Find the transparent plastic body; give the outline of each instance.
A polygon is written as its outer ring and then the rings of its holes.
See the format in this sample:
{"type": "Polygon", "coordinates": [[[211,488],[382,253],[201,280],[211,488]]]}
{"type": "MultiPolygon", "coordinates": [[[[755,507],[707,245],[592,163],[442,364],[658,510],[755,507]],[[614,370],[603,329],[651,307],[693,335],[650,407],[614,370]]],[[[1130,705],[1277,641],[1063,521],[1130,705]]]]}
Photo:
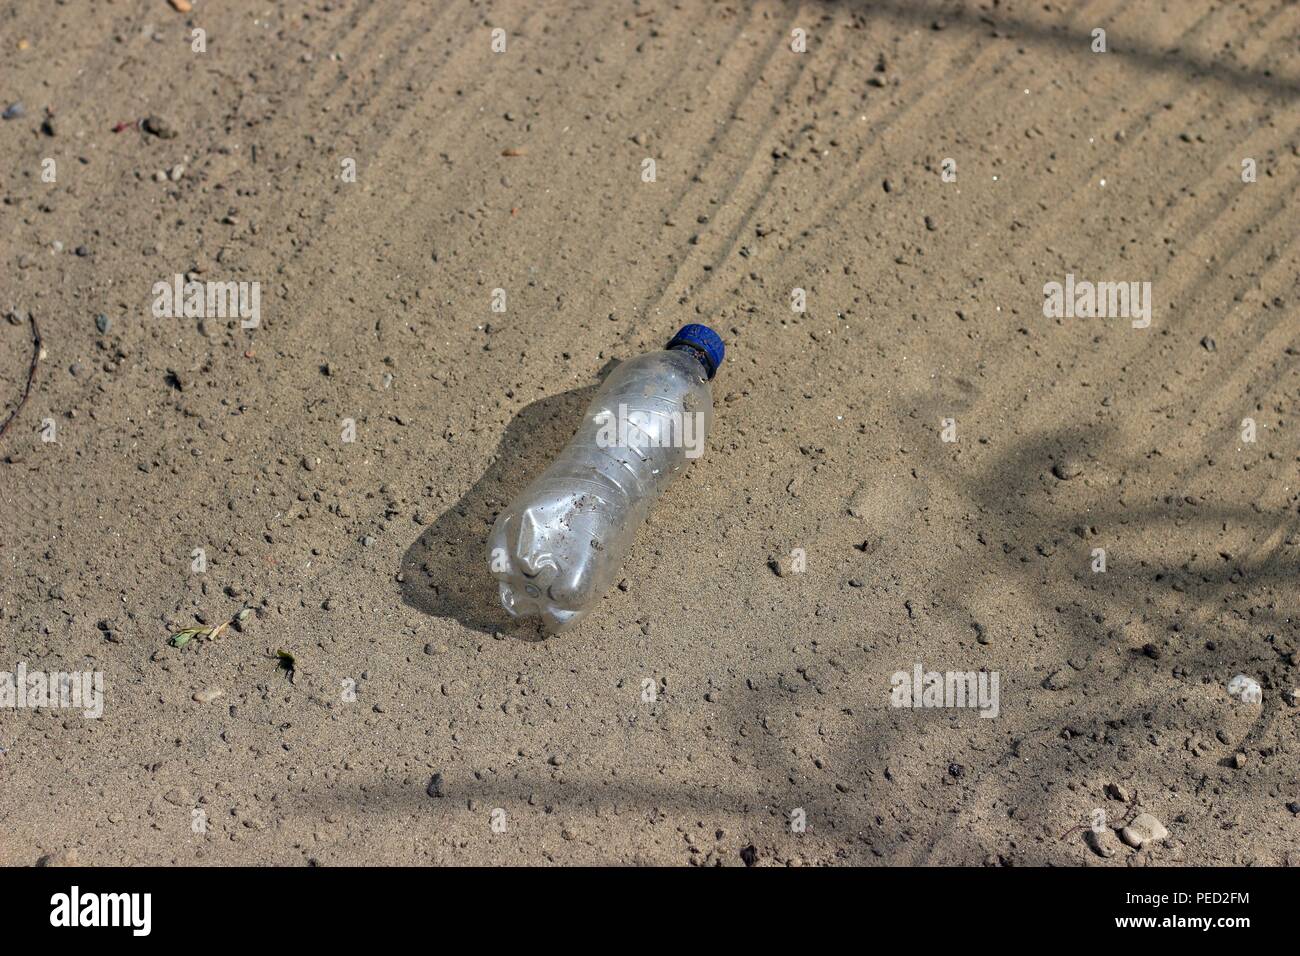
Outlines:
{"type": "Polygon", "coordinates": [[[702,449],[712,422],[711,388],[703,365],[689,348],[645,353],[618,366],[607,377],[589,405],[580,428],[558,457],[498,516],[488,543],[489,565],[498,580],[502,606],[515,617],[539,616],[545,629],[554,633],[575,627],[610,586],[637,531],[657,497],[702,449]]]}

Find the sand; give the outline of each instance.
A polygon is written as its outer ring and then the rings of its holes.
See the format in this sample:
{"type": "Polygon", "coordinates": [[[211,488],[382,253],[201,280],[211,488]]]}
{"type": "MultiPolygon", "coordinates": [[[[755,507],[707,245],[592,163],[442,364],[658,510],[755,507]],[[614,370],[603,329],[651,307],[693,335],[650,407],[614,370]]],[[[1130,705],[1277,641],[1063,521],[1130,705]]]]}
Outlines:
{"type": "Polygon", "coordinates": [[[0,443],[0,671],[101,673],[104,713],[0,707],[0,862],[116,864],[1280,864],[1300,862],[1297,774],[1298,555],[1300,7],[1285,0],[1044,3],[221,3],[198,0],[186,15],[160,0],[59,4],[20,0],[0,16],[0,106],[25,105],[0,125],[0,415],[14,408],[28,375],[33,313],[44,341],[31,396],[0,443]],[[727,340],[708,450],[658,503],[613,588],[578,631],[547,639],[498,609],[482,548],[494,515],[566,441],[604,368],[663,342],[686,321],[708,322],[727,340]],[[997,716],[968,707],[894,707],[895,676],[928,671],[998,674],[997,716]],[[259,318],[155,314],[156,285],[175,278],[259,284],[259,318]],[[1045,287],[1068,279],[1149,287],[1150,315],[1044,315],[1045,287]],[[174,631],[224,622],[248,606],[244,628],[172,648],[174,631]],[[1168,833],[1133,849],[1113,834],[1145,812],[1168,833]],[[1259,702],[1234,700],[1226,686],[1239,673],[1259,681],[1259,702]]]}

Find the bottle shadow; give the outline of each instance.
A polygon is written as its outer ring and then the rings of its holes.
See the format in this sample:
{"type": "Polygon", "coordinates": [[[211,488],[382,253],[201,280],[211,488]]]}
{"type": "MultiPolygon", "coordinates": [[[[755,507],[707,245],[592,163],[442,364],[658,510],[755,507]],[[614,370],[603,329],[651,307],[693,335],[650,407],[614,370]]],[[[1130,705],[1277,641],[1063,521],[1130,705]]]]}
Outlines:
{"type": "MultiPolygon", "coordinates": [[[[400,565],[403,603],[431,616],[454,619],[464,626],[488,634],[508,630],[521,640],[537,641],[545,636],[537,624],[514,620],[500,605],[497,582],[489,571],[486,543],[497,516],[550,462],[575,433],[580,415],[594,396],[598,383],[534,401],[517,413],[504,432],[491,464],[470,490],[422,532],[404,553],[400,565]]],[[[617,364],[610,361],[601,372],[601,380],[617,364]]]]}

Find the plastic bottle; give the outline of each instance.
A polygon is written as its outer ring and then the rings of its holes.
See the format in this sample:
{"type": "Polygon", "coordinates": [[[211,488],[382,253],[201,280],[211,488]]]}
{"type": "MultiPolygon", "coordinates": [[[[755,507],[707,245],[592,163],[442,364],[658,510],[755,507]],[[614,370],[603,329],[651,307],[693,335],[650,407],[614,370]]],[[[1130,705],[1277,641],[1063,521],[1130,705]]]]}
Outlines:
{"type": "Polygon", "coordinates": [[[643,354],[616,367],[598,389],[577,432],[549,467],[498,516],[488,543],[489,566],[498,581],[502,606],[514,617],[540,616],[545,629],[554,633],[575,627],[607,589],[655,499],[702,449],[712,421],[711,381],[724,357],[722,338],[706,326],[693,324],[682,327],[664,350],[643,354]]]}

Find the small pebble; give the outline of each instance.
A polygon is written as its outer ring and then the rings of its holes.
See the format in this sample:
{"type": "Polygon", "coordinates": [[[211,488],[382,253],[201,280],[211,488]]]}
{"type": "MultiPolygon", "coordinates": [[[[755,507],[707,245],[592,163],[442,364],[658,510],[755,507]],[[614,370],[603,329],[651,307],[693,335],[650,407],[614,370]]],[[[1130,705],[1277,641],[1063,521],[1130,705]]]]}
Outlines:
{"type": "Polygon", "coordinates": [[[1256,680],[1244,674],[1238,674],[1231,679],[1227,686],[1227,691],[1229,695],[1245,703],[1258,704],[1262,699],[1262,689],[1256,680]]]}
{"type": "Polygon", "coordinates": [[[111,326],[111,322],[109,318],[106,314],[101,313],[96,316],[95,322],[97,330],[100,334],[107,334],[111,326]]]}
{"type": "Polygon", "coordinates": [[[195,693],[192,698],[196,702],[206,704],[212,702],[225,695],[223,691],[217,688],[209,688],[195,693]]]}
{"type": "Polygon", "coordinates": [[[1055,463],[1052,468],[1053,474],[1059,479],[1064,481],[1071,480],[1082,474],[1083,469],[1082,464],[1078,459],[1071,457],[1065,457],[1055,463]]]}
{"type": "Polygon", "coordinates": [[[1161,822],[1151,814],[1145,812],[1140,814],[1129,824],[1121,829],[1120,838],[1127,844],[1135,849],[1140,848],[1148,843],[1163,841],[1170,834],[1161,822]]]}
{"type": "Polygon", "coordinates": [[[788,555],[780,557],[772,556],[768,559],[768,567],[779,577],[786,577],[793,573],[793,559],[788,555]]]}
{"type": "Polygon", "coordinates": [[[149,116],[144,120],[143,127],[145,131],[161,139],[169,139],[174,138],[178,135],[176,130],[165,118],[157,116],[149,116]]]}
{"type": "Polygon", "coordinates": [[[4,120],[19,119],[26,115],[25,107],[22,102],[15,102],[8,106],[0,115],[4,120]]]}

